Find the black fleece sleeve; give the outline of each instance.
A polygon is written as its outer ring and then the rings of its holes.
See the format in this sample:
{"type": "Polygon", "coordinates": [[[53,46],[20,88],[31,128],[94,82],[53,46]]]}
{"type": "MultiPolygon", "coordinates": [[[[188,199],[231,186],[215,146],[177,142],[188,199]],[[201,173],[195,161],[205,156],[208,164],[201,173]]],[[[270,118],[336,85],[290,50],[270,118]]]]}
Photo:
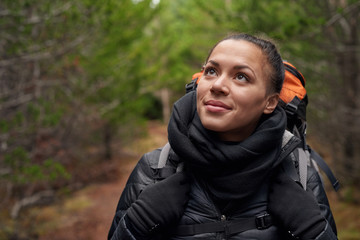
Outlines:
{"type": "Polygon", "coordinates": [[[112,222],[108,235],[108,240],[120,240],[135,239],[135,238],[128,229],[124,221],[124,216],[131,205],[138,197],[141,191],[148,185],[154,182],[153,176],[153,172],[151,168],[152,163],[151,162],[152,159],[158,159],[160,152],[159,148],[151,153],[144,154],[138,162],[129,177],[118,202],[116,209],[115,215],[112,222]]]}

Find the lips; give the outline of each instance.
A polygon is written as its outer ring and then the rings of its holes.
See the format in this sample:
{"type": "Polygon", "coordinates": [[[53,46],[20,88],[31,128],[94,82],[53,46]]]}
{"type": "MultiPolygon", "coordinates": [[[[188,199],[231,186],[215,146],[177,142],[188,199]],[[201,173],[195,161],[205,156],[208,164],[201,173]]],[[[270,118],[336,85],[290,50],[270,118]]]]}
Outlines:
{"type": "Polygon", "coordinates": [[[211,112],[223,112],[231,110],[231,107],[220,101],[214,100],[208,100],[210,101],[206,101],[205,104],[206,109],[211,112]]]}

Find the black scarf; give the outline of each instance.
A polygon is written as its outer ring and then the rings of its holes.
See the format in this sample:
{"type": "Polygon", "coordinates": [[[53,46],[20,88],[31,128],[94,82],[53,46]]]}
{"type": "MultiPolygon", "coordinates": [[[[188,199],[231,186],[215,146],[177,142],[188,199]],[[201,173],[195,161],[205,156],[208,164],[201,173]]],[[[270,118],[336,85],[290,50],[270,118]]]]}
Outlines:
{"type": "Polygon", "coordinates": [[[279,163],[278,157],[280,153],[282,138],[286,124],[286,116],[284,111],[278,108],[271,114],[263,116],[253,134],[241,142],[225,142],[220,140],[215,132],[205,129],[202,125],[196,110],[196,92],[195,91],[185,95],[174,104],[173,110],[168,127],[168,139],[171,146],[174,151],[185,163],[185,165],[192,173],[206,181],[210,191],[217,200],[240,200],[250,196],[258,189],[263,182],[267,180],[271,172],[279,163]]]}

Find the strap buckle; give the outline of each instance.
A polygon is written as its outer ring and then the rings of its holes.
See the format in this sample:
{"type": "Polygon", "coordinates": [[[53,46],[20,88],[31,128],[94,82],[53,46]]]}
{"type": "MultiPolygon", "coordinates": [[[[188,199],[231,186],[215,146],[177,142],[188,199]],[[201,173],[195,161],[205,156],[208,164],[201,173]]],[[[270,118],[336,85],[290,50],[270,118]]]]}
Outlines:
{"type": "Polygon", "coordinates": [[[286,113],[287,113],[291,116],[293,116],[296,112],[298,107],[294,104],[290,102],[290,103],[287,104],[285,108],[286,113]]]}
{"type": "Polygon", "coordinates": [[[284,109],[288,115],[292,116],[297,112],[299,104],[300,104],[301,100],[296,96],[292,99],[292,101],[286,104],[284,109]]]}
{"type": "Polygon", "coordinates": [[[337,190],[338,192],[339,187],[340,189],[340,184],[338,180],[336,178],[336,180],[332,185],[336,192],[337,190]]]}
{"type": "Polygon", "coordinates": [[[269,228],[272,224],[272,219],[270,214],[266,213],[262,214],[264,215],[260,215],[255,218],[255,221],[257,229],[261,230],[269,228]]]}
{"type": "Polygon", "coordinates": [[[197,85],[196,82],[198,78],[193,79],[190,83],[189,83],[185,85],[185,87],[186,93],[190,92],[196,89],[197,85]]]}

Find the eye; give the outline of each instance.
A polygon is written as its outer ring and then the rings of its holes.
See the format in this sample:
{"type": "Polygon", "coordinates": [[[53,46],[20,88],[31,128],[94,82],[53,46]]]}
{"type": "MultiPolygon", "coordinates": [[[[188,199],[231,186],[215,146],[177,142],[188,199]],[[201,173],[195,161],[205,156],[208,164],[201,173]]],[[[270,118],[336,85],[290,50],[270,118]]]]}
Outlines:
{"type": "Polygon", "coordinates": [[[205,75],[210,76],[216,76],[216,71],[213,67],[209,67],[204,70],[205,75]]]}
{"type": "Polygon", "coordinates": [[[247,78],[246,74],[240,73],[238,73],[235,78],[237,79],[235,80],[244,81],[249,81],[248,76],[247,78]]]}

